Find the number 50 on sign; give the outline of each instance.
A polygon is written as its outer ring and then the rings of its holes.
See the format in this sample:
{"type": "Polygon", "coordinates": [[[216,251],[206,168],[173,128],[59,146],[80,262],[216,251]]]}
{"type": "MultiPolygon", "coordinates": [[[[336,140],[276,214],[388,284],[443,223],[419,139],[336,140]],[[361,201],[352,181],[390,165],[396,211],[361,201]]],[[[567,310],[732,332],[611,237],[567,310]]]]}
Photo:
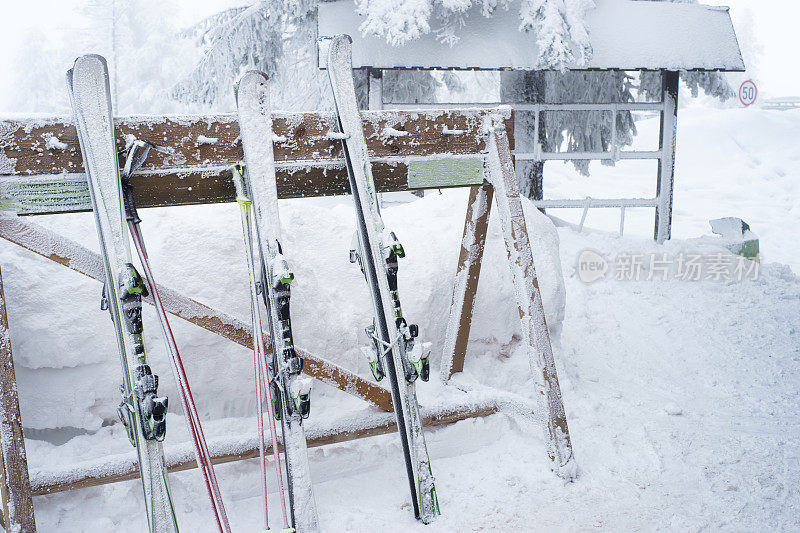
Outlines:
{"type": "Polygon", "coordinates": [[[752,80],[747,80],[741,84],[739,91],[739,98],[742,104],[747,107],[753,104],[756,100],[758,92],[757,88],[755,84],[752,80]]]}

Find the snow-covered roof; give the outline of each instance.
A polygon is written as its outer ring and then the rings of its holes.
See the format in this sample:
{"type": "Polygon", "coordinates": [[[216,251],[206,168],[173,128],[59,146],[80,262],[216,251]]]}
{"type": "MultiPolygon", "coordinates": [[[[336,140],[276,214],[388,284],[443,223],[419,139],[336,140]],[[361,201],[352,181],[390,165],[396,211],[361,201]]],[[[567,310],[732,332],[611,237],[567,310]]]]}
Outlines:
{"type": "MultiPolygon", "coordinates": [[[[588,65],[575,67],[581,69],[616,69],[629,70],[650,69],[743,71],[745,67],[729,13],[730,8],[667,2],[616,0],[596,0],[597,7],[588,11],[586,21],[594,54],[588,65]]],[[[535,34],[520,32],[519,3],[512,1],[508,10],[498,9],[492,17],[481,16],[479,1],[466,14],[466,23],[457,34],[460,40],[452,47],[437,41],[435,33],[429,33],[403,46],[393,47],[380,37],[362,35],[359,27],[363,20],[356,12],[352,0],[333,1],[319,4],[319,38],[348,33],[353,39],[353,68],[457,68],[535,70],[538,51],[535,34]]],[[[326,41],[322,40],[320,46],[320,69],[325,67],[326,41]]]]}

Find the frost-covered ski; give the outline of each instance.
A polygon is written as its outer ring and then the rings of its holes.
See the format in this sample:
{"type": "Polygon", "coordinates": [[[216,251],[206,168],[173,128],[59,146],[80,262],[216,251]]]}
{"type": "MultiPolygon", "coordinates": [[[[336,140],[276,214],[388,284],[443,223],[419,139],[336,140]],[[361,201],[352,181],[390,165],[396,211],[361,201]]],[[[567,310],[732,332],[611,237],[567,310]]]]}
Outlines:
{"type": "MultiPolygon", "coordinates": [[[[267,311],[272,344],[272,356],[265,369],[269,382],[268,396],[273,404],[273,415],[281,422],[287,473],[287,485],[292,526],[300,533],[317,531],[319,527],[309,468],[303,420],[309,416],[311,379],[300,377],[303,361],[294,350],[289,310],[290,300],[290,284],[294,278],[282,253],[280,242],[281,237],[273,146],[273,133],[268,79],[264,73],[252,70],[243,76],[237,87],[237,104],[240,133],[244,149],[246,172],[234,171],[238,201],[251,203],[257,244],[248,246],[255,250],[256,266],[251,269],[251,290],[254,285],[255,277],[261,275],[260,288],[267,311]]],[[[256,298],[255,325],[260,324],[260,313],[256,298]]],[[[246,241],[250,231],[244,227],[246,241]]]]}
{"type": "Polygon", "coordinates": [[[350,36],[340,35],[331,40],[327,61],[327,67],[332,86],[351,189],[357,216],[357,245],[351,252],[351,261],[358,261],[368,283],[374,307],[374,323],[366,330],[372,341],[372,347],[367,352],[375,379],[388,375],[412,498],[415,516],[425,523],[431,522],[439,512],[438,500],[421,422],[415,389],[415,380],[420,377],[427,382],[429,371],[429,362],[423,344],[415,341],[418,332],[416,326],[407,324],[402,315],[397,286],[398,259],[405,255],[394,234],[385,229],[379,210],[360,114],[357,105],[352,72],[350,36]]]}
{"type": "Polygon", "coordinates": [[[147,289],[132,264],[119,172],[111,106],[108,71],[105,59],[97,55],[86,55],[77,59],[67,74],[67,81],[87,177],[104,265],[106,282],[104,287],[103,306],[109,309],[117,336],[123,376],[121,391],[124,396],[118,412],[137,451],[149,529],[153,533],[174,532],[178,530],[166,476],[162,445],[166,430],[167,399],[157,396],[158,377],[153,374],[147,363],[142,337],[141,300],[147,289]]]}

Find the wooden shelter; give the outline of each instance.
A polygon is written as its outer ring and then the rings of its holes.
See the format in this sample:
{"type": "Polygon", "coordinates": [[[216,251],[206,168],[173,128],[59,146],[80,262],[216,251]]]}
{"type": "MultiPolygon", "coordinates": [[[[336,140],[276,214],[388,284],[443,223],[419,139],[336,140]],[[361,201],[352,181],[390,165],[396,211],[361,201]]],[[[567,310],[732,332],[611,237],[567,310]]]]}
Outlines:
{"type": "MultiPolygon", "coordinates": [[[[596,0],[596,7],[587,12],[586,23],[593,54],[587,64],[570,66],[575,70],[660,71],[662,78],[662,98],[656,102],[598,102],[586,103],[508,102],[515,110],[535,113],[535,129],[531,138],[540,139],[539,128],[545,112],[602,111],[612,114],[610,151],[596,152],[545,151],[539,142],[531,151],[513,153],[516,161],[579,160],[658,160],[656,196],[647,198],[563,199],[534,201],[539,208],[582,208],[585,218],[588,208],[619,208],[621,213],[620,231],[624,226],[625,208],[655,207],[654,239],[660,243],[670,238],[673,198],[679,75],[679,71],[744,71],[745,67],[731,20],[728,8],[695,4],[617,0],[596,0]],[[658,149],[649,151],[616,149],[617,114],[622,111],[647,111],[660,113],[660,133],[658,149]]],[[[455,33],[459,40],[455,46],[442,42],[434,31],[399,47],[390,46],[382,37],[363,36],[360,28],[363,21],[347,0],[320,3],[319,18],[320,58],[325,57],[326,41],[324,37],[344,33],[353,36],[353,66],[369,71],[369,109],[424,107],[416,102],[383,102],[383,71],[402,69],[440,70],[537,70],[538,43],[534,33],[519,32],[519,1],[511,1],[508,9],[497,8],[491,17],[482,16],[482,5],[476,2],[463,16],[464,25],[455,33]]],[[[498,104],[482,102],[473,105],[492,106],[498,104]]],[[[442,108],[442,102],[429,105],[442,108]]]]}

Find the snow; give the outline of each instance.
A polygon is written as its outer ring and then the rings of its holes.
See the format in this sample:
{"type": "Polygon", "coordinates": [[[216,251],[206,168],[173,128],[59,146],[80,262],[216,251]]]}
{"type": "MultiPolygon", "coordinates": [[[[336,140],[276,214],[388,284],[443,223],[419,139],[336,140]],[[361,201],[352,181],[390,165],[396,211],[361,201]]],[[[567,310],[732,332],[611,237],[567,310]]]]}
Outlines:
{"type": "MultiPolygon", "coordinates": [[[[588,62],[580,63],[580,57],[566,67],[633,70],[642,69],[714,69],[738,71],[744,70],[744,65],[729,13],[727,8],[667,2],[650,2],[619,0],[596,0],[596,8],[586,10],[585,23],[593,53],[588,62]]],[[[353,64],[355,68],[365,67],[384,68],[407,67],[434,68],[472,68],[533,70],[539,67],[540,43],[537,34],[518,31],[520,2],[510,0],[508,9],[498,8],[490,18],[482,16],[480,2],[476,2],[465,15],[466,24],[455,32],[459,40],[453,47],[439,41],[435,32],[419,33],[420,37],[401,46],[393,46],[385,38],[372,35],[361,25],[371,24],[370,20],[361,18],[348,1],[319,3],[319,37],[347,34],[353,38],[353,64]]],[[[320,41],[319,66],[324,69],[327,41],[320,41]]],[[[396,39],[389,39],[397,45],[401,42],[396,39]]],[[[570,19],[578,16],[569,12],[570,19]]]]}
{"type": "MultiPolygon", "coordinates": [[[[682,239],[711,234],[709,220],[733,216],[743,219],[761,240],[761,252],[766,260],[789,264],[795,272],[800,272],[800,242],[796,237],[799,220],[800,177],[797,170],[796,146],[800,137],[800,110],[776,111],[755,108],[722,110],[689,104],[678,112],[673,237],[682,239]]],[[[655,192],[656,162],[621,161],[612,168],[593,161],[589,178],[581,176],[568,164],[550,162],[545,165],[544,186],[545,198],[565,198],[652,197],[655,192]]],[[[653,209],[630,209],[626,210],[625,236],[652,236],[653,209]]],[[[630,149],[648,150],[657,148],[659,118],[645,118],[635,123],[639,133],[630,149]]],[[[590,209],[586,221],[587,226],[614,232],[619,226],[619,209],[590,209]]],[[[580,221],[581,209],[553,209],[548,212],[573,223],[580,221]]]]}
{"type": "Polygon", "coordinates": [[[219,140],[218,138],[212,137],[208,137],[204,135],[198,135],[196,142],[197,146],[204,145],[211,145],[216,144],[219,140]]]}
{"type": "Polygon", "coordinates": [[[68,144],[63,142],[57,137],[51,134],[46,140],[45,147],[49,150],[65,150],[68,148],[68,144]]]}
{"type": "MultiPolygon", "coordinates": [[[[625,236],[552,226],[525,202],[525,214],[534,238],[536,266],[551,332],[563,321],[552,339],[578,469],[576,482],[566,483],[551,472],[540,427],[524,414],[534,402],[528,356],[520,337],[518,314],[499,224],[491,220],[465,371],[446,389],[436,379],[416,387],[422,404],[429,408],[460,399],[473,403],[499,396],[500,413],[425,432],[443,515],[431,526],[418,525],[411,515],[398,438],[391,434],[308,450],[322,531],[464,531],[797,530],[800,526],[800,428],[797,424],[800,281],[784,263],[800,268],[796,143],[800,140],[800,111],[692,109],[679,116],[674,240],[661,247],[651,242],[652,211],[639,218],[629,209],[625,236]],[[728,252],[710,232],[707,219],[739,215],[759,235],[765,255],[758,281],[616,281],[612,269],[606,279],[584,284],[576,274],[576,258],[588,248],[610,258],[627,253],[728,252]]],[[[115,414],[120,369],[108,314],[98,309],[100,284],[0,240],[0,257],[31,469],[65,477],[90,464],[118,468],[134,456],[115,414]]],[[[281,201],[284,251],[295,273],[293,319],[298,344],[368,377],[370,372],[359,351],[371,313],[364,277],[347,259],[354,222],[350,197],[281,201]]],[[[249,313],[246,276],[236,204],[142,210],[142,226],[158,281],[209,305],[245,319],[249,313]]],[[[438,366],[466,208],[467,191],[460,188],[409,202],[411,195],[388,196],[383,212],[388,228],[396,232],[408,255],[400,264],[400,292],[406,314],[434,346],[432,365],[438,366]]],[[[249,351],[176,318],[172,322],[212,451],[222,442],[245,449],[255,441],[252,398],[252,359],[249,351]]],[[[44,531],[143,531],[140,482],[133,481],[35,498],[38,527],[44,531]]],[[[258,461],[248,460],[216,467],[234,530],[256,530],[260,523],[258,461]]],[[[625,168],[622,162],[615,168],[599,167],[589,179],[572,174],[569,165],[547,164],[545,192],[576,196],[584,188],[601,190],[613,182],[620,191],[654,183],[649,169],[625,168]]],[[[308,432],[392,416],[316,382],[308,432]]],[[[207,531],[212,518],[198,471],[175,472],[169,478],[183,531],[207,531]]],[[[97,250],[92,216],[85,214],[37,217],[35,221],[97,250]]],[[[145,335],[153,368],[162,375],[162,390],[177,399],[152,308],[144,306],[145,335]]],[[[167,457],[193,455],[182,417],[174,403],[168,419],[167,457]]],[[[603,226],[606,216],[619,220],[615,210],[590,210],[587,227],[603,226]]],[[[656,131],[647,120],[638,122],[645,142],[656,131]]],[[[272,516],[279,516],[277,492],[270,492],[272,516]]]]}

